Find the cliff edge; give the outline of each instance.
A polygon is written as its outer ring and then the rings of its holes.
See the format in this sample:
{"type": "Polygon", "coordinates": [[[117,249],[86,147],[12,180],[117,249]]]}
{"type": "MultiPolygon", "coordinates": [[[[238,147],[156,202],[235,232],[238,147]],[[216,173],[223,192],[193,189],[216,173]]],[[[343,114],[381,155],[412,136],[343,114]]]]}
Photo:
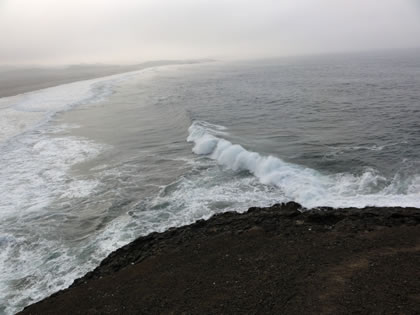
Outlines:
{"type": "Polygon", "coordinates": [[[420,208],[382,208],[370,207],[362,209],[350,208],[341,209],[323,208],[308,210],[292,202],[266,208],[251,208],[245,213],[225,213],[216,215],[206,221],[199,221],[191,225],[141,237],[111,254],[94,270],[74,282],[72,286],[26,308],[21,314],[216,314],[222,313],[295,314],[345,314],[349,313],[372,314],[420,314],[420,208]]]}

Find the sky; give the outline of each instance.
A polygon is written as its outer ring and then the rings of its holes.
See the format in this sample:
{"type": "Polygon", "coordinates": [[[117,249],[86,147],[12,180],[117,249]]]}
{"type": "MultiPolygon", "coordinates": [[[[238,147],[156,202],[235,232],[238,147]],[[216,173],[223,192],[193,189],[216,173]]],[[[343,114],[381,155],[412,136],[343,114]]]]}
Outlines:
{"type": "Polygon", "coordinates": [[[83,63],[100,63],[127,64],[160,59],[214,58],[219,59],[269,58],[285,56],[420,47],[420,0],[200,0],[0,0],[0,65],[23,65],[30,64],[51,65],[83,63]]]}

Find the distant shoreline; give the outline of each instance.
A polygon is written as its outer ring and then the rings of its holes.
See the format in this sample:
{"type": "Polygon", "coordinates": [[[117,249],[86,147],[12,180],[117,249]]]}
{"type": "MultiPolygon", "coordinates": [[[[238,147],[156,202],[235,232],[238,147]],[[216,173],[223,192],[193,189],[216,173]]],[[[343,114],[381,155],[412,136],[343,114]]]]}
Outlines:
{"type": "Polygon", "coordinates": [[[395,313],[414,314],[420,312],[420,284],[419,280],[420,248],[420,209],[412,208],[367,207],[363,209],[349,208],[342,209],[322,208],[301,212],[301,205],[292,202],[267,208],[251,208],[245,213],[226,213],[216,215],[206,221],[201,220],[194,224],[142,237],[110,254],[96,269],[74,282],[72,286],[26,308],[21,314],[79,314],[83,313],[118,314],[156,314],[161,313],[212,314],[235,313],[292,314],[395,313]]]}
{"type": "Polygon", "coordinates": [[[127,67],[121,68],[117,66],[100,66],[96,67],[82,66],[79,67],[71,67],[60,69],[37,68],[23,69],[17,69],[0,72],[0,97],[7,97],[38,90],[78,81],[92,79],[105,76],[139,69],[135,67],[127,67]]]}
{"type": "Polygon", "coordinates": [[[78,81],[98,78],[111,75],[134,71],[156,66],[197,63],[211,61],[212,60],[172,60],[152,61],[134,65],[75,65],[62,68],[39,68],[35,67],[27,68],[9,68],[0,70],[0,98],[12,96],[41,89],[47,88],[59,85],[78,81]]]}

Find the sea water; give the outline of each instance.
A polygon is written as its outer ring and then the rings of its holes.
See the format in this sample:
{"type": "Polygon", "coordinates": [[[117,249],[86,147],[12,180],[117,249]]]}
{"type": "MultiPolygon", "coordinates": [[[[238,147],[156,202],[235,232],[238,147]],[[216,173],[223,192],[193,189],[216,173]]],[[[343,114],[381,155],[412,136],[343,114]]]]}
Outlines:
{"type": "Polygon", "coordinates": [[[163,66],[91,80],[77,82],[0,99],[0,313],[11,314],[34,302],[70,285],[72,281],[95,267],[106,255],[141,235],[191,223],[223,211],[245,211],[252,206],[265,206],[293,200],[307,207],[420,206],[420,58],[417,53],[394,53],[288,58],[262,61],[226,62],[163,66]]]}

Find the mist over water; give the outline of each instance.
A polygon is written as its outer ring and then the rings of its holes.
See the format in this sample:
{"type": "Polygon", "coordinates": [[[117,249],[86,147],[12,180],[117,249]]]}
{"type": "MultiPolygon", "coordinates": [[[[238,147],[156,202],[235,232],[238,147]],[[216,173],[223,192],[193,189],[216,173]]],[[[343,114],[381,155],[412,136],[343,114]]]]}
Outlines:
{"type": "Polygon", "coordinates": [[[288,59],[235,63],[215,63],[161,67],[99,79],[78,82],[7,98],[0,99],[0,153],[0,313],[10,314],[71,284],[73,280],[95,267],[107,254],[141,235],[190,223],[222,211],[245,211],[252,206],[267,206],[275,203],[294,200],[306,207],[329,206],[420,206],[420,90],[420,58],[415,54],[382,54],[288,59]]]}

